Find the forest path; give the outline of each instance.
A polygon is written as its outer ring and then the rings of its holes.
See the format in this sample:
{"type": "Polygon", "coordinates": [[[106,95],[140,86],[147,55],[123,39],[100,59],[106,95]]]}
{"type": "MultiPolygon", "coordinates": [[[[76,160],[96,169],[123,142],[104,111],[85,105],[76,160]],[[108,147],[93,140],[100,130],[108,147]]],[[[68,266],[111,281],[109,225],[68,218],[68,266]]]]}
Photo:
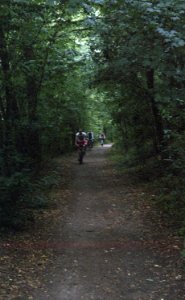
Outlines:
{"type": "Polygon", "coordinates": [[[185,289],[183,292],[183,282],[177,266],[178,256],[178,247],[175,238],[170,237],[166,231],[160,232],[161,228],[156,230],[151,221],[143,218],[147,217],[140,206],[142,192],[132,184],[128,184],[128,180],[115,175],[111,165],[107,162],[106,155],[109,145],[102,147],[97,147],[87,153],[83,165],[78,165],[75,156],[72,162],[73,179],[70,185],[70,212],[66,215],[64,225],[60,229],[54,242],[56,243],[56,268],[54,272],[52,292],[49,297],[53,299],[69,300],[92,299],[98,300],[113,299],[138,300],[161,299],[185,299],[185,289]]]}
{"type": "MultiPolygon", "coordinates": [[[[67,185],[63,187],[58,187],[55,193],[59,203],[54,215],[46,217],[45,233],[40,232],[40,242],[36,237],[37,242],[27,249],[19,249],[13,256],[15,260],[20,262],[15,275],[9,266],[9,273],[13,281],[19,275],[19,283],[14,282],[14,287],[9,286],[11,293],[0,299],[4,299],[69,300],[88,300],[92,299],[99,300],[181,300],[185,299],[185,293],[180,254],[181,243],[178,238],[170,234],[156,219],[156,213],[151,211],[149,206],[143,198],[143,191],[127,178],[116,173],[113,166],[108,160],[109,144],[102,147],[94,147],[91,151],[87,151],[83,165],[78,165],[76,155],[67,157],[67,167],[71,174],[65,172],[67,185]],[[31,282],[36,272],[39,284],[35,282],[31,282]],[[25,274],[30,271],[31,278],[27,280],[25,274]],[[32,267],[28,265],[28,259],[32,260],[32,267]],[[33,263],[33,253],[35,258],[37,267],[33,263]]],[[[58,169],[63,172],[62,157],[58,162],[58,169]]]]}

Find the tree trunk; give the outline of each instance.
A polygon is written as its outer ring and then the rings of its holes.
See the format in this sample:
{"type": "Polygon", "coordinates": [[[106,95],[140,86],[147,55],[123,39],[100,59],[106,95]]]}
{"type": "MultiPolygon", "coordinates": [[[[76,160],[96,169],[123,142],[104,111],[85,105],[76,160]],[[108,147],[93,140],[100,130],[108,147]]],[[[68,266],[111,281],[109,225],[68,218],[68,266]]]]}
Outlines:
{"type": "Polygon", "coordinates": [[[122,132],[124,139],[123,137],[124,143],[124,147],[126,152],[128,152],[128,139],[129,141],[128,135],[128,131],[127,124],[125,120],[124,115],[123,118],[121,120],[121,128],[122,132]]]}
{"type": "MultiPolygon", "coordinates": [[[[31,165],[34,168],[41,160],[41,155],[40,134],[40,130],[38,122],[37,112],[38,98],[38,94],[37,77],[32,70],[30,70],[27,75],[26,80],[26,87],[27,101],[28,113],[27,111],[28,119],[28,123],[26,135],[26,147],[27,153],[30,159],[31,165]]],[[[34,59],[34,55],[33,50],[31,46],[29,46],[24,48],[24,54],[26,61],[29,61],[34,59]]]]}
{"type": "Polygon", "coordinates": [[[154,91],[154,71],[152,68],[148,68],[147,72],[146,73],[147,82],[147,86],[149,90],[150,94],[150,103],[153,116],[154,124],[154,149],[156,153],[156,154],[160,154],[162,145],[163,143],[163,125],[161,116],[155,100],[154,91]]]}
{"type": "Polygon", "coordinates": [[[3,166],[2,171],[4,176],[9,176],[14,172],[16,167],[15,162],[12,157],[15,155],[16,147],[17,122],[19,117],[18,109],[15,95],[13,89],[11,74],[9,55],[6,43],[4,32],[2,26],[0,26],[0,62],[3,76],[2,80],[2,84],[4,95],[4,100],[1,104],[1,110],[4,109],[2,112],[3,114],[3,125],[0,129],[4,131],[1,135],[3,139],[1,143],[3,151],[3,166]]]}

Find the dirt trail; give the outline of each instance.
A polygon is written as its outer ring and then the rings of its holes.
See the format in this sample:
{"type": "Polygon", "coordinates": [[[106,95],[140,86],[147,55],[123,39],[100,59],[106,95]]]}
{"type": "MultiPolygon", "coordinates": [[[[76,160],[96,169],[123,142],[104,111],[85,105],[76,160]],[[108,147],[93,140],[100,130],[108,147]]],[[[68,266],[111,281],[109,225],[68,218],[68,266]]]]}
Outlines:
{"type": "Polygon", "coordinates": [[[52,264],[48,264],[40,276],[43,276],[40,287],[30,291],[30,298],[13,298],[17,299],[32,299],[41,300],[45,299],[60,300],[88,300],[92,299],[99,300],[151,300],[181,300],[185,299],[184,281],[180,261],[179,246],[179,240],[170,234],[167,229],[160,227],[156,231],[156,226],[150,218],[151,214],[150,210],[143,200],[142,190],[137,188],[122,177],[116,176],[112,167],[106,158],[109,147],[96,147],[87,153],[83,165],[78,165],[75,155],[69,159],[71,173],[73,178],[68,187],[70,192],[67,197],[65,215],[58,216],[54,226],[56,231],[50,233],[47,237],[47,244],[53,256],[52,264]],[[44,289],[42,285],[46,284],[44,289]]]}
{"type": "MultiPolygon", "coordinates": [[[[150,220],[144,220],[144,215],[139,207],[139,190],[130,185],[121,178],[114,176],[112,168],[106,161],[106,154],[108,147],[102,148],[98,147],[86,155],[83,165],[77,165],[75,156],[72,165],[74,178],[70,186],[71,196],[70,210],[65,219],[64,225],[59,231],[56,243],[56,264],[49,299],[69,300],[92,299],[98,300],[119,299],[129,300],[170,299],[185,299],[185,290],[183,290],[183,280],[178,267],[179,251],[175,238],[170,237],[164,232],[154,231],[150,220]]],[[[42,299],[41,295],[37,298],[42,299]]]]}

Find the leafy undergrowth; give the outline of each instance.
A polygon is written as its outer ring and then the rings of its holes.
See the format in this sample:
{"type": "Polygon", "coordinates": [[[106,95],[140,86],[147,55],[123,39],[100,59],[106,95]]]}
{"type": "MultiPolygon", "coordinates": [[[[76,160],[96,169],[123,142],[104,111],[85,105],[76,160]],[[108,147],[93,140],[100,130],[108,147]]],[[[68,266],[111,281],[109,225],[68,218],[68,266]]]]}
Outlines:
{"type": "Polygon", "coordinates": [[[40,178],[36,187],[35,192],[29,195],[30,207],[25,209],[25,200],[22,208],[24,216],[29,212],[28,216],[32,214],[32,220],[29,222],[25,222],[25,227],[22,227],[23,223],[22,222],[19,230],[2,230],[0,236],[0,263],[1,261],[0,268],[1,277],[0,288],[0,299],[34,299],[34,293],[39,289],[47,295],[47,291],[48,287],[44,285],[43,274],[45,274],[45,268],[53,264],[53,251],[50,246],[53,233],[53,227],[57,225],[62,216],[65,212],[67,204],[67,198],[70,192],[67,187],[70,176],[70,171],[67,160],[61,159],[59,158],[52,162],[49,168],[45,170],[40,178]],[[43,183],[43,188],[41,189],[41,183],[43,183]]]}
{"type": "Polygon", "coordinates": [[[180,235],[185,236],[185,181],[183,177],[179,175],[173,173],[172,167],[170,166],[168,161],[164,160],[160,160],[153,157],[148,159],[144,163],[133,158],[119,153],[115,149],[109,154],[111,160],[115,163],[118,174],[122,174],[127,175],[134,184],[138,186],[142,186],[146,193],[147,200],[150,205],[153,205],[154,209],[157,208],[160,213],[162,219],[175,233],[180,235]]]}

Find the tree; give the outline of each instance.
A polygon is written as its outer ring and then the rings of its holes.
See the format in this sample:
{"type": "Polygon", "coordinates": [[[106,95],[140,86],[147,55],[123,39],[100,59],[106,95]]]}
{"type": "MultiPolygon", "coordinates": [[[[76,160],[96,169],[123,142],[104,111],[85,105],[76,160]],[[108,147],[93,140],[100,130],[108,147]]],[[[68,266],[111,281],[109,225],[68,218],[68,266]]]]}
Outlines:
{"type": "Polygon", "coordinates": [[[18,213],[22,202],[23,194],[31,181],[31,175],[36,174],[47,151],[47,156],[68,149],[72,146],[71,135],[75,133],[75,127],[79,122],[85,124],[85,87],[88,83],[80,74],[79,61],[75,60],[78,55],[82,57],[75,48],[76,44],[73,30],[82,23],[78,19],[74,20],[74,16],[78,12],[69,5],[54,1],[48,1],[46,5],[44,1],[15,1],[9,1],[1,2],[0,40],[0,81],[2,88],[0,98],[0,112],[1,118],[0,129],[1,145],[0,154],[2,163],[0,176],[1,186],[1,209],[2,215],[1,222],[9,217],[9,221],[13,220],[12,216],[18,213]]]}
{"type": "Polygon", "coordinates": [[[99,66],[96,82],[111,92],[112,100],[109,104],[110,111],[119,131],[126,150],[135,153],[133,164],[138,157],[138,162],[146,162],[149,157],[160,159],[157,163],[159,169],[164,166],[162,173],[164,177],[161,181],[165,192],[170,195],[161,195],[160,205],[169,213],[177,216],[178,222],[183,221],[185,214],[184,210],[185,206],[184,199],[185,191],[180,178],[184,178],[184,86],[184,62],[185,42],[183,34],[185,7],[181,0],[157,1],[128,1],[117,1],[104,1],[99,7],[99,14],[97,18],[96,42],[93,41],[91,49],[94,60],[99,66]]]}

